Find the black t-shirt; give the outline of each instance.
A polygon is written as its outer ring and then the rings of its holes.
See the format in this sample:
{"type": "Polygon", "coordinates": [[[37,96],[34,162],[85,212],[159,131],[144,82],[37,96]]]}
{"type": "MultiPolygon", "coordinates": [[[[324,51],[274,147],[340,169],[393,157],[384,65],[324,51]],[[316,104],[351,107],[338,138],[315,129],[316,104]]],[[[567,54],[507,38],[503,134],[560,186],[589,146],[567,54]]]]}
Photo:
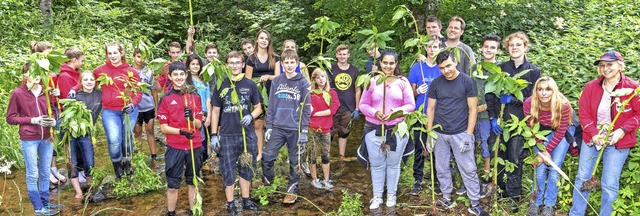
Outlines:
{"type": "MultiPolygon", "coordinates": [[[[256,54],[252,54],[247,58],[246,62],[246,66],[250,66],[253,68],[252,77],[253,78],[260,77],[264,75],[274,75],[275,71],[275,64],[273,68],[269,66],[269,58],[264,62],[260,62],[260,61],[256,54]]],[[[267,91],[270,91],[271,81],[267,81],[266,84],[267,91]]],[[[275,56],[275,58],[274,63],[280,61],[280,57],[279,56],[275,56]]]]}
{"type": "Polygon", "coordinates": [[[102,110],[102,92],[99,90],[94,89],[91,93],[87,93],[87,92],[81,90],[77,92],[76,99],[76,100],[81,101],[86,105],[87,109],[91,111],[92,115],[93,122],[95,125],[98,117],[98,116],[102,110]]]}
{"type": "Polygon", "coordinates": [[[472,97],[477,97],[478,93],[474,80],[469,76],[461,72],[454,80],[447,80],[444,76],[440,76],[433,80],[429,88],[428,97],[432,99],[437,99],[433,125],[441,125],[443,129],[435,129],[437,132],[450,135],[462,133],[467,129],[469,108],[468,110],[467,98],[472,97]]]}
{"type": "Polygon", "coordinates": [[[330,74],[330,84],[331,88],[335,90],[338,95],[340,102],[340,106],[339,111],[345,111],[352,112],[356,107],[356,90],[355,86],[356,84],[356,80],[359,74],[358,68],[353,65],[349,64],[349,69],[345,70],[340,69],[337,64],[333,64],[331,69],[333,74],[330,74]]]}
{"type": "MultiPolygon", "coordinates": [[[[213,90],[211,101],[212,106],[220,107],[219,127],[220,126],[219,134],[224,135],[241,135],[242,133],[240,121],[241,117],[238,111],[238,107],[232,104],[231,99],[231,91],[229,79],[225,79],[219,90],[213,90]],[[229,88],[225,96],[221,99],[220,94],[225,88],[229,88]]],[[[239,103],[242,108],[242,114],[245,115],[251,114],[254,105],[260,103],[261,96],[256,84],[251,79],[244,78],[235,84],[239,99],[239,103]]],[[[254,133],[253,121],[249,126],[244,128],[246,133],[254,133]]]]}

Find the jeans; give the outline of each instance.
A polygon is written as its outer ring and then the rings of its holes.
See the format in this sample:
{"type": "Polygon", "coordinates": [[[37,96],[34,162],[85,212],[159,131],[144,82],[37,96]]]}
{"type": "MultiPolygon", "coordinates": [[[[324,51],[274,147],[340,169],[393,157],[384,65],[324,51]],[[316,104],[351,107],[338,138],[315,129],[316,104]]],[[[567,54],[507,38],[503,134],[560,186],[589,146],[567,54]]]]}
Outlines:
{"type": "Polygon", "coordinates": [[[91,170],[94,166],[94,150],[91,135],[87,135],[85,136],[72,139],[70,145],[71,156],[72,162],[76,170],[75,172],[69,171],[69,178],[76,178],[78,173],[77,170],[80,169],[84,171],[87,176],[91,176],[91,170]],[[79,161],[81,162],[83,161],[85,163],[80,164],[79,161]]]}
{"type": "Polygon", "coordinates": [[[49,204],[49,179],[51,164],[53,149],[53,143],[48,140],[27,140],[29,141],[22,140],[21,143],[22,155],[23,153],[26,169],[26,181],[28,193],[28,196],[35,210],[41,209],[49,204]]]}
{"type": "Polygon", "coordinates": [[[106,135],[108,144],[108,150],[112,162],[118,162],[122,160],[126,161],[130,160],[133,152],[133,131],[138,115],[138,108],[135,107],[134,111],[129,114],[130,123],[129,130],[125,132],[124,117],[124,112],[120,110],[115,110],[103,109],[102,114],[102,120],[106,135]],[[127,133],[129,134],[128,142],[124,138],[127,133]]]}
{"type": "Polygon", "coordinates": [[[463,153],[460,152],[460,146],[464,141],[464,136],[467,136],[466,132],[453,135],[444,134],[436,132],[438,138],[434,147],[434,154],[438,156],[438,160],[435,162],[438,173],[437,178],[440,183],[440,188],[443,193],[443,198],[452,199],[451,194],[453,190],[453,181],[451,173],[451,167],[449,163],[452,155],[453,155],[461,175],[464,185],[467,190],[467,194],[471,202],[471,205],[476,205],[479,203],[480,195],[480,188],[479,179],[476,166],[474,153],[475,149],[473,148],[463,153]]]}
{"type": "Polygon", "coordinates": [[[491,152],[488,146],[488,139],[490,135],[490,130],[491,128],[490,121],[477,121],[474,133],[476,141],[480,142],[481,146],[481,153],[483,158],[486,158],[491,156],[491,152]]]}
{"type": "MultiPolygon", "coordinates": [[[[537,198],[534,202],[535,206],[540,206],[544,203],[545,206],[554,206],[556,205],[558,190],[557,181],[559,178],[559,173],[553,168],[542,163],[541,165],[536,168],[536,172],[537,184],[539,191],[537,198]],[[546,181],[546,187],[544,186],[546,181]]],[[[562,168],[563,163],[568,150],[570,144],[563,138],[553,150],[550,154],[553,161],[558,167],[562,168]]],[[[556,132],[552,131],[546,138],[547,140],[551,140],[556,132]]],[[[573,134],[573,131],[575,131],[575,127],[571,126],[567,129],[573,134]]],[[[534,148],[535,153],[539,152],[538,148],[534,148]]],[[[547,146],[549,142],[545,142],[544,145],[547,146]]]]}
{"type": "Polygon", "coordinates": [[[297,145],[298,139],[298,132],[295,130],[288,130],[277,128],[273,128],[269,139],[264,148],[262,161],[263,163],[263,182],[266,184],[271,184],[275,178],[274,167],[274,163],[278,155],[278,152],[281,147],[286,144],[288,152],[289,162],[290,167],[289,174],[289,180],[287,192],[292,193],[297,193],[298,186],[300,178],[298,171],[298,163],[300,158],[298,154],[299,150],[297,145]]]}
{"type": "MultiPolygon", "coordinates": [[[[609,215],[613,212],[612,204],[617,198],[619,187],[619,181],[622,169],[629,154],[631,148],[617,149],[613,146],[609,146],[605,148],[601,161],[603,163],[601,168],[602,172],[601,180],[602,196],[600,211],[599,215],[609,215]]],[[[589,198],[589,192],[582,192],[581,189],[583,182],[590,180],[594,166],[601,166],[594,164],[597,158],[599,153],[595,146],[589,146],[583,142],[581,147],[578,172],[575,182],[575,188],[573,191],[573,205],[570,212],[570,216],[580,216],[585,215],[587,206],[587,201],[589,198]]]]}
{"type": "Polygon", "coordinates": [[[389,150],[386,156],[380,149],[381,143],[381,136],[375,136],[375,130],[365,134],[364,138],[367,147],[370,164],[373,190],[373,195],[380,198],[382,197],[386,178],[387,195],[396,195],[397,188],[400,175],[401,160],[403,156],[405,147],[407,145],[409,137],[400,137],[396,132],[396,151],[389,150]]]}

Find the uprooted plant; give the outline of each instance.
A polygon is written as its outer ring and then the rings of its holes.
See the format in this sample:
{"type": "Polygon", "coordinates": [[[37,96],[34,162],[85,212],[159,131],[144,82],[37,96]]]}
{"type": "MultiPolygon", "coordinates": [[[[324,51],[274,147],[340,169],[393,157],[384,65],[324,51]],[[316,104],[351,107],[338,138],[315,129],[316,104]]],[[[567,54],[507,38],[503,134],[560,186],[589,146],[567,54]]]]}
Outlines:
{"type": "Polygon", "coordinates": [[[64,105],[64,111],[60,115],[61,122],[60,125],[62,131],[65,131],[64,135],[59,145],[63,145],[65,156],[65,161],[70,176],[77,176],[77,169],[70,159],[71,155],[70,150],[70,142],[72,138],[77,138],[89,135],[94,131],[94,124],[91,111],[87,109],[86,105],[82,102],[74,99],[63,99],[58,102],[64,105]]]}

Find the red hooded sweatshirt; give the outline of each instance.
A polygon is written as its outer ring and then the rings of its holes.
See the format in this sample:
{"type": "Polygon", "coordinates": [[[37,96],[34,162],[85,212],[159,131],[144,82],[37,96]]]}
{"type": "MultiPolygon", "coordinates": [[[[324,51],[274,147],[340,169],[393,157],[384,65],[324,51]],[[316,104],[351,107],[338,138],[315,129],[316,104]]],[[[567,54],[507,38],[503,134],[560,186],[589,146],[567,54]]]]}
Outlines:
{"type": "Polygon", "coordinates": [[[44,127],[37,125],[31,124],[31,118],[41,116],[47,115],[47,111],[46,98],[42,90],[37,97],[23,84],[12,91],[9,103],[7,108],[6,119],[7,123],[17,125],[19,125],[19,134],[21,140],[36,140],[49,139],[51,136],[49,127],[44,127]]]}
{"type": "Polygon", "coordinates": [[[311,105],[313,108],[310,119],[309,126],[310,130],[318,131],[318,130],[322,133],[329,133],[331,128],[333,125],[333,115],[336,113],[340,106],[340,102],[337,93],[332,89],[330,89],[330,97],[331,95],[330,106],[324,99],[323,94],[318,94],[311,92],[311,105]],[[330,115],[324,116],[313,116],[318,112],[323,111],[329,109],[330,111],[330,115]]]}
{"type": "MultiPolygon", "coordinates": [[[[109,60],[106,63],[94,69],[93,72],[96,78],[100,78],[101,74],[105,74],[113,80],[113,85],[102,85],[102,105],[103,109],[116,110],[122,110],[125,105],[123,100],[120,96],[120,91],[124,91],[124,87],[125,83],[122,79],[128,77],[129,80],[136,83],[140,81],[139,73],[126,62],[118,66],[113,66],[109,60]]],[[[130,95],[132,99],[131,103],[135,106],[140,102],[142,95],[142,91],[140,90],[134,94],[128,91],[125,91],[125,95],[130,95]]]]}
{"type": "Polygon", "coordinates": [[[67,96],[70,90],[79,83],[79,72],[75,69],[71,67],[66,63],[63,63],[60,67],[60,71],[61,71],[58,77],[58,87],[60,90],[60,99],[64,99],[68,97],[67,96]]]}

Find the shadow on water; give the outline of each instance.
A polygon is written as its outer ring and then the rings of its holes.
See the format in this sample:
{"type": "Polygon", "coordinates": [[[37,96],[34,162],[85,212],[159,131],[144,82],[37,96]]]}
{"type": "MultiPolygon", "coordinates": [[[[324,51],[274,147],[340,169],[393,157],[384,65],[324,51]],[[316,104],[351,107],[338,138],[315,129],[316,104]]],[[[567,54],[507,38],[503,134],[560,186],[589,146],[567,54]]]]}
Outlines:
{"type": "MultiPolygon", "coordinates": [[[[368,208],[372,193],[370,171],[363,168],[356,160],[356,152],[361,140],[363,125],[363,120],[361,119],[355,123],[348,141],[345,166],[340,166],[338,162],[338,154],[337,138],[333,140],[331,148],[331,179],[335,181],[332,191],[313,188],[310,184],[311,179],[302,174],[299,195],[303,196],[312,201],[325,212],[338,212],[342,199],[341,190],[345,189],[352,193],[356,192],[362,194],[362,208],[367,215],[406,215],[421,214],[432,215],[430,206],[431,200],[430,193],[424,193],[417,197],[408,195],[412,181],[410,163],[403,167],[403,176],[409,171],[408,177],[401,177],[401,181],[398,191],[398,208],[388,210],[386,206],[372,212],[368,208]]],[[[120,199],[110,199],[97,203],[88,203],[85,210],[84,200],[73,199],[74,191],[68,184],[59,191],[52,191],[51,200],[55,203],[59,202],[67,206],[62,210],[62,215],[84,215],[90,215],[95,212],[102,211],[99,215],[162,215],[166,213],[166,198],[164,189],[142,195],[120,199]]],[[[226,215],[226,202],[222,185],[222,175],[206,171],[203,176],[204,184],[200,186],[203,199],[203,210],[206,215],[226,215]]],[[[15,178],[5,180],[0,177],[0,185],[5,185],[4,203],[0,207],[0,215],[7,215],[9,211],[20,215],[20,205],[18,192],[12,181],[16,183],[20,190],[24,212],[29,215],[33,213],[32,207],[27,197],[24,170],[15,171],[15,178]]],[[[311,204],[299,198],[295,204],[282,204],[283,194],[274,194],[269,199],[270,203],[257,212],[244,211],[244,215],[321,215],[320,211],[311,204]]],[[[96,166],[110,173],[113,173],[104,138],[95,145],[96,166]]],[[[186,215],[188,207],[187,194],[187,188],[183,183],[179,193],[177,213],[181,215],[186,215]]],[[[288,166],[285,156],[281,155],[286,151],[282,151],[276,164],[276,175],[283,175],[287,180],[288,166]]],[[[136,142],[136,149],[144,152],[148,152],[147,142],[136,142]]],[[[259,168],[254,179],[254,183],[260,181],[259,168]]],[[[160,145],[158,154],[162,154],[165,148],[160,145]]],[[[239,188],[236,188],[235,198],[239,197],[239,188]]],[[[160,138],[159,130],[157,126],[156,133],[160,138]]],[[[321,176],[321,169],[318,168],[318,175],[321,176]]],[[[280,191],[286,191],[283,187],[280,191]]]]}

